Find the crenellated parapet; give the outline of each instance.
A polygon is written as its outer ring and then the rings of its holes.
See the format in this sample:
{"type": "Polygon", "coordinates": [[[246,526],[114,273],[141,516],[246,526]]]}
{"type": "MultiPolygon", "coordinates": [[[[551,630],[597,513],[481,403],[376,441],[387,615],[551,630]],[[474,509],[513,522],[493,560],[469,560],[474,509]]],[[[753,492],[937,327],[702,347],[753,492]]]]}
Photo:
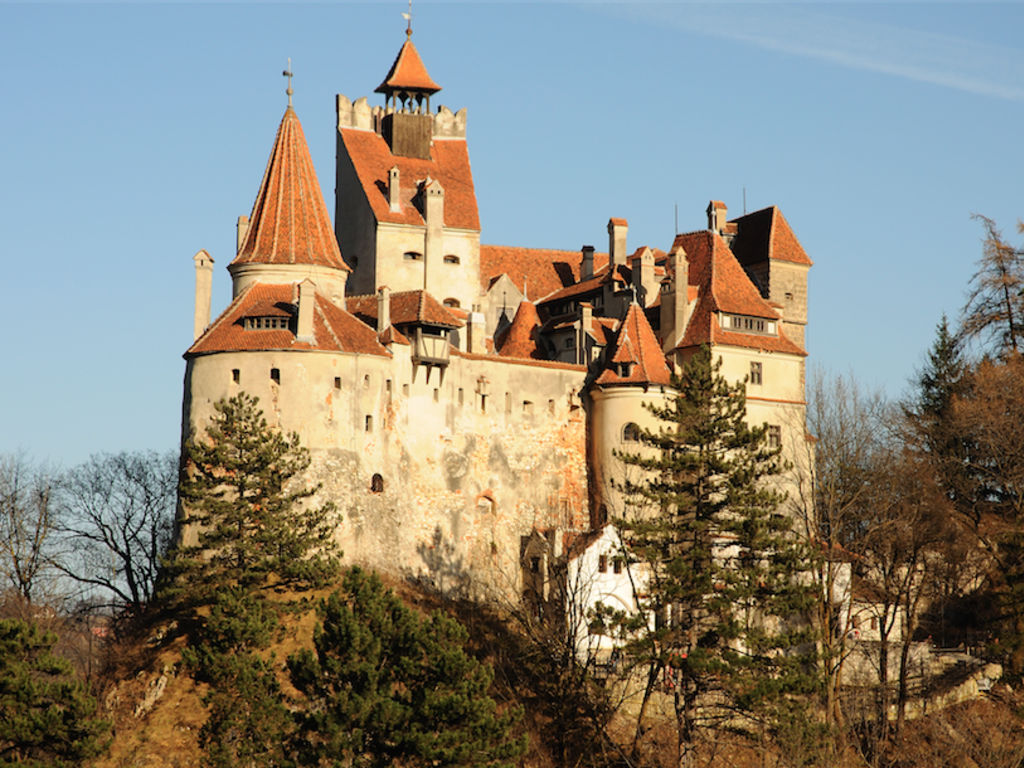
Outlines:
{"type": "MultiPolygon", "coordinates": [[[[367,97],[361,97],[353,102],[341,93],[336,96],[337,128],[352,128],[382,133],[385,116],[394,112],[393,106],[370,106],[367,97]]],[[[440,105],[436,114],[430,115],[432,137],[436,139],[449,138],[465,139],[466,135],[467,109],[463,108],[454,114],[448,107],[440,105]]]]}

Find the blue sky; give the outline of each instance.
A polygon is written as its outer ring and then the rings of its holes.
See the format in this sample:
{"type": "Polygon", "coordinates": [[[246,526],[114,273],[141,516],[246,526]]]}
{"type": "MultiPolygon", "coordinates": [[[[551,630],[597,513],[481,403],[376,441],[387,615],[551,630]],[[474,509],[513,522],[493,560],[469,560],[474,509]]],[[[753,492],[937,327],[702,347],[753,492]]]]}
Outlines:
{"type": "MultiPolygon", "coordinates": [[[[972,212],[995,218],[1014,243],[1016,219],[1023,217],[1024,5],[1016,3],[683,3],[435,2],[414,2],[414,41],[441,92],[432,103],[468,109],[468,137],[485,243],[575,249],[586,243],[604,247],[609,216],[629,219],[629,247],[671,245],[677,204],[680,231],[704,228],[708,200],[722,199],[734,213],[779,205],[812,259],[808,344],[812,367],[856,375],[864,384],[898,396],[919,364],[943,312],[956,316],[979,254],[982,231],[972,212]]],[[[294,99],[330,209],[334,211],[334,94],[372,97],[404,39],[403,3],[0,3],[0,100],[5,106],[0,137],[0,260],[7,311],[0,369],[0,452],[20,450],[67,467],[95,452],[176,447],[179,437],[184,351],[191,342],[195,251],[205,247],[215,259],[214,314],[227,305],[236,218],[249,213],[286,103],[283,69],[292,58],[294,99]]]]}

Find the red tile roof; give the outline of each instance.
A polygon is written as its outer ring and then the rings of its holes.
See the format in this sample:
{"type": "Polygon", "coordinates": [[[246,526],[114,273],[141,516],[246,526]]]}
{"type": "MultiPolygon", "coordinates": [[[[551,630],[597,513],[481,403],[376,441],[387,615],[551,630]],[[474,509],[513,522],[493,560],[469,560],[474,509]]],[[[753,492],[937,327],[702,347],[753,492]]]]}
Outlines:
{"type": "MultiPolygon", "coordinates": [[[[393,325],[421,324],[451,328],[463,327],[464,322],[456,317],[430,294],[422,290],[394,292],[390,297],[390,320],[393,325]]],[[[347,310],[368,324],[377,326],[377,294],[346,297],[347,310]]]]}
{"type": "Polygon", "coordinates": [[[737,225],[738,233],[732,244],[732,249],[741,263],[749,264],[772,259],[811,266],[813,263],[800,244],[778,207],[772,206],[737,218],[732,221],[737,225]]]}
{"type": "Polygon", "coordinates": [[[312,264],[350,271],[342,258],[299,120],[292,108],[288,107],[281,122],[270,158],[253,208],[246,238],[232,264],[257,263],[280,264],[312,264]]]}
{"type": "Polygon", "coordinates": [[[541,322],[536,306],[529,301],[523,300],[520,304],[512,323],[502,335],[502,339],[496,339],[499,349],[498,354],[503,357],[509,357],[529,359],[547,359],[540,341],[540,332],[541,322]]]}
{"type": "Polygon", "coordinates": [[[641,307],[634,302],[630,306],[606,358],[605,368],[594,382],[600,386],[618,385],[649,384],[666,385],[671,384],[671,374],[660,345],[641,307]],[[618,366],[623,363],[631,363],[630,375],[625,377],[618,376],[618,366]]]}
{"type": "Polygon", "coordinates": [[[422,213],[414,201],[419,195],[418,184],[430,178],[439,182],[444,191],[444,223],[445,227],[480,231],[479,215],[466,141],[462,139],[438,139],[431,143],[431,160],[392,155],[390,148],[383,137],[372,131],[341,127],[339,131],[345,154],[350,158],[377,222],[423,226],[425,222],[422,213]],[[392,212],[388,198],[389,169],[396,166],[400,171],[400,210],[392,212]]]}
{"type": "Polygon", "coordinates": [[[298,342],[291,329],[246,330],[243,326],[243,318],[288,315],[293,315],[297,312],[293,300],[293,286],[289,284],[270,284],[252,283],[240,294],[185,354],[186,357],[215,352],[250,350],[314,350],[370,354],[388,356],[388,351],[378,342],[376,332],[320,294],[315,294],[315,310],[313,314],[314,342],[298,342]]]}
{"type": "Polygon", "coordinates": [[[430,94],[440,91],[441,87],[431,79],[411,39],[407,39],[400,50],[392,66],[383,82],[375,91],[390,96],[392,92],[403,90],[421,91],[430,94]]]}
{"type": "MultiPolygon", "coordinates": [[[[554,292],[578,282],[582,258],[581,251],[480,245],[480,273],[482,290],[487,291],[494,279],[505,273],[517,287],[523,286],[525,281],[528,295],[535,300],[547,297],[554,292]]],[[[594,253],[594,267],[595,273],[607,265],[608,257],[607,253],[594,253]]]]}
{"type": "Polygon", "coordinates": [[[687,348],[707,344],[721,344],[805,355],[804,351],[786,337],[782,331],[779,314],[763,299],[723,239],[712,231],[700,231],[677,236],[672,248],[681,247],[685,250],[689,268],[689,284],[691,301],[696,288],[696,303],[679,348],[687,348]],[[777,321],[779,327],[778,336],[756,335],[723,330],[719,326],[718,313],[744,315],[777,321]]]}

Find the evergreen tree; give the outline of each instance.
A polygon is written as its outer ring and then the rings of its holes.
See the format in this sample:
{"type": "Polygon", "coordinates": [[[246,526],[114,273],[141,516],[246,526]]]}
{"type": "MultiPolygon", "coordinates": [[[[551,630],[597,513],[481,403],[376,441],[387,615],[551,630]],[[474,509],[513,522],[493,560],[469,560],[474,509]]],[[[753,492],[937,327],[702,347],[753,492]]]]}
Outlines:
{"type": "Polygon", "coordinates": [[[186,588],[192,601],[209,600],[212,592],[229,584],[250,592],[272,586],[295,588],[321,585],[337,572],[336,544],[333,539],[333,503],[309,509],[302,505],[320,489],[320,485],[297,488],[290,482],[310,465],[308,450],[300,446],[298,433],[284,434],[269,427],[258,405],[258,398],[243,393],[214,404],[216,414],[206,429],[206,439],[189,439],[184,448],[185,468],[178,493],[186,515],[183,523],[198,530],[198,545],[178,548],[172,559],[172,572],[179,580],[179,591],[186,588]]]}
{"type": "Polygon", "coordinates": [[[244,393],[215,404],[216,414],[206,430],[206,439],[189,439],[184,448],[185,466],[179,492],[186,516],[185,523],[197,530],[197,545],[177,548],[170,561],[171,586],[167,594],[193,606],[196,629],[183,657],[196,679],[211,686],[204,700],[211,713],[200,735],[208,766],[272,766],[283,761],[285,741],[294,724],[274,671],[273,657],[266,658],[265,650],[279,634],[279,615],[297,604],[274,593],[321,586],[339,571],[332,525],[332,503],[309,509],[307,503],[320,486],[295,487],[299,475],[310,466],[309,454],[295,433],[284,434],[269,427],[255,398],[244,393]]]}
{"type": "Polygon", "coordinates": [[[659,431],[641,430],[641,451],[617,454],[626,465],[644,470],[642,479],[621,484],[628,506],[619,522],[630,558],[650,580],[637,600],[641,611],[627,628],[634,636],[626,650],[648,670],[644,708],[661,679],[671,687],[674,699],[680,766],[692,762],[700,725],[717,715],[736,725],[738,712],[753,719],[771,718],[774,707],[791,694],[815,692],[817,679],[805,672],[809,658],[793,649],[813,647],[813,633],[804,618],[814,605],[815,594],[809,574],[810,552],[793,534],[791,520],[778,510],[785,497],[770,482],[786,468],[778,447],[768,447],[766,426],[750,427],[746,422],[745,385],[730,385],[720,374],[721,361],[713,364],[709,350],[703,347],[672,381],[678,395],[666,405],[645,406],[664,424],[659,431]],[[653,629],[648,624],[648,614],[655,618],[653,629]]]}
{"type": "Polygon", "coordinates": [[[447,768],[457,766],[508,766],[525,751],[526,739],[513,737],[512,730],[522,713],[515,709],[501,715],[488,692],[493,674],[490,668],[465,653],[466,630],[457,621],[437,611],[424,620],[418,617],[373,575],[354,567],[345,577],[342,588],[320,606],[321,622],[315,631],[315,655],[308,649],[289,659],[292,683],[310,702],[301,729],[299,764],[308,765],[330,764],[379,768],[395,765],[447,768]]]}
{"type": "Polygon", "coordinates": [[[52,649],[58,637],[20,619],[0,619],[0,766],[53,767],[74,766],[101,753],[105,746],[109,724],[95,717],[96,704],[83,682],[75,678],[70,662],[54,655],[52,649]]]}

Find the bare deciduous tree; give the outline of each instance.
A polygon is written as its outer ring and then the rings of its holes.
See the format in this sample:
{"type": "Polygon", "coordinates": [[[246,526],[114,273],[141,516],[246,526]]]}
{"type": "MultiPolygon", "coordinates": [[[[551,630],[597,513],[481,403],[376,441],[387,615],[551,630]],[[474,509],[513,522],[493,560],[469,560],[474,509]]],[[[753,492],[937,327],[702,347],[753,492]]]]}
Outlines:
{"type": "Polygon", "coordinates": [[[23,453],[0,455],[0,576],[6,582],[5,586],[20,600],[31,603],[39,601],[50,584],[48,580],[51,571],[50,548],[53,543],[54,517],[52,498],[54,479],[52,471],[45,465],[36,465],[23,453]]]}
{"type": "Polygon", "coordinates": [[[173,530],[178,464],[176,453],[160,453],[142,452],[93,455],[88,461],[65,474],[59,488],[59,519],[56,526],[65,549],[57,565],[62,573],[88,588],[97,588],[110,596],[115,607],[137,610],[152,597],[163,557],[170,547],[173,530]]]}

